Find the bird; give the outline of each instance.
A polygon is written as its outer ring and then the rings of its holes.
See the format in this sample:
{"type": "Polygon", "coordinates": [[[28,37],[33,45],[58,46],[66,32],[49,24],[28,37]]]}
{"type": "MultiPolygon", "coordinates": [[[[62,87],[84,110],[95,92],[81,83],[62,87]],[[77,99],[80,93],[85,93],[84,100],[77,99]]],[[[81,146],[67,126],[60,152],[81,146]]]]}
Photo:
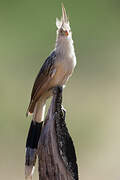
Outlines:
{"type": "Polygon", "coordinates": [[[70,25],[70,23],[64,6],[62,3],[62,16],[60,20],[57,17],[56,20],[57,31],[55,47],[43,64],[35,80],[32,91],[31,96],[30,102],[27,111],[26,116],[30,115],[31,113],[33,116],[33,121],[40,122],[44,120],[45,108],[47,99],[53,95],[52,90],[55,86],[62,86],[64,87],[69,78],[72,74],[76,65],[76,57],[74,47],[70,25]]]}
{"type": "Polygon", "coordinates": [[[31,115],[33,116],[28,135],[26,143],[26,156],[25,171],[25,175],[26,179],[28,178],[32,178],[32,174],[33,174],[36,157],[37,147],[43,122],[44,122],[44,118],[46,103],[47,99],[51,97],[53,95],[53,91],[54,87],[59,86],[64,87],[67,82],[69,78],[72,74],[76,65],[76,58],[72,36],[69,19],[68,19],[66,11],[64,6],[62,3],[62,16],[60,20],[56,17],[56,27],[57,25],[56,40],[55,47],[43,64],[35,80],[32,91],[29,105],[26,114],[26,116],[31,115]]]}

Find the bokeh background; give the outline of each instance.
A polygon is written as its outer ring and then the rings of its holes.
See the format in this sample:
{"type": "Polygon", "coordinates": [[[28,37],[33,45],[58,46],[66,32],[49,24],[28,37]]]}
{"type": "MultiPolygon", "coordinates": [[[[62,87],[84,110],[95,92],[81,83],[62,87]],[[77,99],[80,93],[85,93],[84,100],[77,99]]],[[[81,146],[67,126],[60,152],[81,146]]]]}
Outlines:
{"type": "MultiPolygon", "coordinates": [[[[77,59],[77,66],[73,75],[64,91],[64,106],[67,110],[67,124],[75,145],[81,180],[120,180],[120,1],[118,0],[62,0],[65,6],[71,23],[77,59]]],[[[0,0],[0,180],[20,180],[24,179],[24,167],[25,143],[30,123],[30,118],[26,119],[25,115],[28,104],[33,83],[36,75],[45,59],[54,47],[55,42],[56,30],[55,22],[56,18],[61,16],[61,0],[55,0],[47,1],[45,0],[0,0]]],[[[38,180],[37,165],[34,177],[35,180],[38,180]]]]}

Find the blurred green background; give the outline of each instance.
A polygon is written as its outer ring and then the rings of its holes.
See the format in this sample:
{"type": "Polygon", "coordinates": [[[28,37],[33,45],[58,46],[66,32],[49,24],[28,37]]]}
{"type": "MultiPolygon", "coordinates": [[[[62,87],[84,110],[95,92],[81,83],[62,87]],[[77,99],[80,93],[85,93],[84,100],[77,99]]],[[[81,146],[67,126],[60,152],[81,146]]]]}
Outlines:
{"type": "MultiPolygon", "coordinates": [[[[63,2],[67,10],[71,24],[77,59],[77,66],[73,75],[64,91],[64,106],[67,110],[67,124],[70,132],[75,144],[81,180],[120,180],[120,102],[120,0],[75,0],[64,0],[63,2]]],[[[0,0],[0,113],[0,180],[19,180],[24,179],[24,167],[25,143],[30,123],[30,118],[26,119],[25,115],[28,104],[33,83],[36,76],[43,62],[54,47],[56,35],[56,29],[55,22],[56,18],[61,16],[61,0],[46,1],[34,0],[0,0]]],[[[36,168],[34,179],[38,180],[37,166],[36,168]]]]}

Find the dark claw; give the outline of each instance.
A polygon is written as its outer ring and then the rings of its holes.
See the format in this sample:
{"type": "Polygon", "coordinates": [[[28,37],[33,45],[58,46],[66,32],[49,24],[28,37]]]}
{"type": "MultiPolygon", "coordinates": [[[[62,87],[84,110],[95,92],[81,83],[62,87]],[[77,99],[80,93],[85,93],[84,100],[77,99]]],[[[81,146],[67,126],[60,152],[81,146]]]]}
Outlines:
{"type": "Polygon", "coordinates": [[[63,87],[61,86],[57,86],[53,88],[53,94],[56,95],[62,93],[63,87]]]}

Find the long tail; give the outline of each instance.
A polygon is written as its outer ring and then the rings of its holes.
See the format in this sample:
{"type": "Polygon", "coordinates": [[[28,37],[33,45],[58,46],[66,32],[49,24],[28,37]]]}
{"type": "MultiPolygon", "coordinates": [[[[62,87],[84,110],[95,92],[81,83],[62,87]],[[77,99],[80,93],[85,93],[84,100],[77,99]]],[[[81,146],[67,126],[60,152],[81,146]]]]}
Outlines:
{"type": "Polygon", "coordinates": [[[37,149],[39,138],[41,133],[42,127],[43,122],[37,123],[39,122],[32,121],[30,126],[27,139],[26,144],[26,149],[25,164],[25,178],[28,179],[32,179],[32,176],[34,172],[37,154],[37,149]]]}
{"type": "Polygon", "coordinates": [[[41,98],[36,104],[34,110],[33,117],[33,121],[40,122],[44,120],[45,108],[46,107],[45,103],[45,99],[43,99],[41,98]]]}
{"type": "Polygon", "coordinates": [[[43,122],[44,118],[45,110],[45,99],[40,99],[36,104],[35,109],[34,107],[33,119],[30,126],[26,143],[26,155],[25,160],[26,158],[25,163],[25,178],[28,179],[32,179],[33,173],[34,173],[35,165],[37,154],[37,149],[38,143],[40,136],[43,122]]]}

